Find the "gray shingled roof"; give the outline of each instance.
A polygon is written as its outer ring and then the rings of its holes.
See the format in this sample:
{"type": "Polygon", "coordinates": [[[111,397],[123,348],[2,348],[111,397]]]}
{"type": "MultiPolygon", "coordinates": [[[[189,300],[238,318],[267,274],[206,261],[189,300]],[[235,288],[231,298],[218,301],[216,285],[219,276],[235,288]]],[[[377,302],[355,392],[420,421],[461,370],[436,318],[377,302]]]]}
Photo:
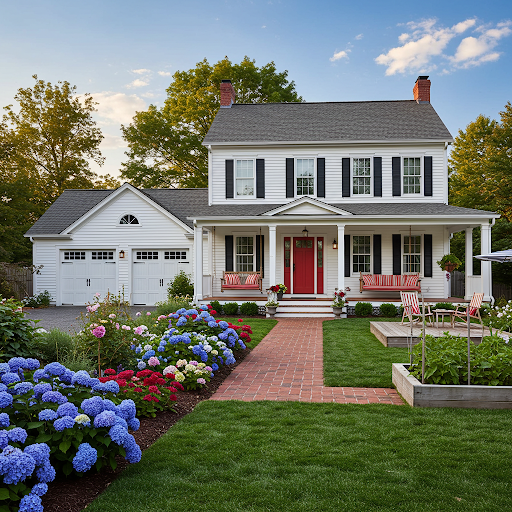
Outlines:
{"type": "MultiPolygon", "coordinates": [[[[193,227],[192,217],[251,217],[258,216],[284,205],[280,204],[253,204],[235,205],[231,204],[208,206],[208,189],[143,189],[143,193],[188,226],[193,227]]],[[[85,214],[114,191],[110,190],[65,190],[62,194],[27,232],[30,236],[59,234],[85,214]]],[[[399,216],[435,215],[440,216],[480,215],[485,216],[495,214],[491,212],[435,203],[364,203],[333,203],[332,206],[349,212],[354,215],[399,216]]]]}
{"type": "Polygon", "coordinates": [[[220,108],[203,142],[204,145],[220,143],[294,142],[307,141],[315,142],[326,141],[368,141],[435,140],[452,141],[452,136],[430,103],[418,103],[412,99],[401,101],[384,101],[307,103],[234,104],[229,108],[220,108]]]}

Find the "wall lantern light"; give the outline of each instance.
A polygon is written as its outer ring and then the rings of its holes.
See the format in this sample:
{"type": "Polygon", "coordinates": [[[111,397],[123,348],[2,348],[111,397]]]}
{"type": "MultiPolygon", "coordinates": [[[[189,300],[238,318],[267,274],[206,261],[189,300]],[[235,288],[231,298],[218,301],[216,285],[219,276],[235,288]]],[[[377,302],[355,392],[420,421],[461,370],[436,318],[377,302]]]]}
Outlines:
{"type": "Polygon", "coordinates": [[[125,255],[125,251],[123,250],[122,249],[119,253],[119,257],[120,259],[124,259],[125,255]]]}
{"type": "Polygon", "coordinates": [[[336,250],[338,249],[338,245],[336,239],[334,239],[332,245],[333,249],[336,250]]]}
{"type": "Polygon", "coordinates": [[[307,239],[308,235],[308,229],[307,231],[306,226],[303,231],[302,229],[302,233],[303,237],[306,237],[307,239]]]}

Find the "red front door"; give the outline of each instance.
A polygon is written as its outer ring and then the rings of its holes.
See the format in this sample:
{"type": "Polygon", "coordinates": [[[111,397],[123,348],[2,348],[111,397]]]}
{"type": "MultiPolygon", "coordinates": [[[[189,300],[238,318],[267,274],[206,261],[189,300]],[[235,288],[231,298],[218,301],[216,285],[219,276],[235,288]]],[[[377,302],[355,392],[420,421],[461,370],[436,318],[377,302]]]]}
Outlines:
{"type": "Polygon", "coordinates": [[[314,248],[314,238],[304,238],[293,238],[293,293],[301,294],[314,293],[314,257],[315,253],[314,248]]]}

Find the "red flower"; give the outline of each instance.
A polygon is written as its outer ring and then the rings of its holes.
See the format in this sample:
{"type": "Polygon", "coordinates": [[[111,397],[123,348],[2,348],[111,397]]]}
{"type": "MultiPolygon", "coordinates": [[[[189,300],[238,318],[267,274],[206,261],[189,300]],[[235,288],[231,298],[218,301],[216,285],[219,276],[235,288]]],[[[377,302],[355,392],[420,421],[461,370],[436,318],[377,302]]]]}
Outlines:
{"type": "Polygon", "coordinates": [[[238,321],[239,322],[243,322],[243,319],[239,318],[238,321]]]}
{"type": "Polygon", "coordinates": [[[163,374],[159,372],[156,372],[156,370],[153,374],[154,377],[159,377],[159,378],[163,377],[163,374]]]}
{"type": "Polygon", "coordinates": [[[156,384],[159,385],[164,385],[166,384],[166,380],[162,378],[158,378],[157,380],[156,378],[156,384]]]}
{"type": "Polygon", "coordinates": [[[149,386],[149,388],[148,389],[150,393],[152,393],[161,394],[161,393],[158,388],[157,386],[149,386]]]}
{"type": "Polygon", "coordinates": [[[176,395],[172,394],[169,397],[169,401],[176,401],[177,399],[176,395]]]}
{"type": "Polygon", "coordinates": [[[153,373],[151,370],[147,369],[140,371],[135,375],[139,378],[144,378],[152,374],[153,373]]]}
{"type": "Polygon", "coordinates": [[[218,313],[216,311],[212,309],[211,311],[210,309],[210,313],[211,315],[215,315],[218,313]]]}
{"type": "Polygon", "coordinates": [[[99,377],[99,381],[102,383],[109,382],[107,381],[112,380],[108,377],[99,377]]]}
{"type": "Polygon", "coordinates": [[[143,392],[142,388],[138,387],[137,387],[133,390],[136,392],[143,392]]]}
{"type": "Polygon", "coordinates": [[[171,373],[167,373],[166,376],[166,378],[170,380],[174,380],[175,378],[175,374],[171,373]]]}
{"type": "Polygon", "coordinates": [[[182,391],[184,391],[184,389],[183,385],[179,382],[176,381],[175,383],[174,381],[172,385],[182,391]]]}
{"type": "Polygon", "coordinates": [[[250,334],[252,334],[252,330],[250,326],[248,325],[243,325],[242,328],[242,330],[248,332],[250,334]]]}
{"type": "Polygon", "coordinates": [[[119,378],[128,380],[132,378],[134,374],[134,371],[132,370],[126,370],[121,372],[120,372],[117,377],[119,378]]]}
{"type": "Polygon", "coordinates": [[[107,369],[104,371],[104,375],[115,375],[117,373],[116,370],[112,369],[107,369]]]}
{"type": "Polygon", "coordinates": [[[211,304],[208,304],[207,307],[210,311],[212,308],[211,304]]]}
{"type": "Polygon", "coordinates": [[[171,386],[169,386],[165,388],[167,389],[173,393],[177,392],[178,391],[175,387],[171,386]]]}
{"type": "Polygon", "coordinates": [[[193,320],[197,318],[197,315],[196,314],[192,314],[191,316],[193,320]]]}
{"type": "Polygon", "coordinates": [[[125,387],[127,385],[127,381],[124,379],[117,379],[117,382],[120,387],[125,387]]]}
{"type": "Polygon", "coordinates": [[[130,381],[127,385],[131,388],[134,388],[135,386],[135,384],[131,382],[130,381]]]}

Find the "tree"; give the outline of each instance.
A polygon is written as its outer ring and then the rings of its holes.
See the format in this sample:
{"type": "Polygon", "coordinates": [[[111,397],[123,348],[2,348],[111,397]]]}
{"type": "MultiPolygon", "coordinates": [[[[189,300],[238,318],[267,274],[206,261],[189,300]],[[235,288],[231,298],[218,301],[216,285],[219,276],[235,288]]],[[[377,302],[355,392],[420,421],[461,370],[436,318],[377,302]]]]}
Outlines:
{"type": "MultiPolygon", "coordinates": [[[[460,130],[455,140],[449,161],[450,167],[449,192],[450,204],[471,208],[495,211],[501,215],[493,228],[492,251],[512,248],[512,105],[508,101],[504,111],[500,112],[501,123],[481,115],[467,126],[465,131],[460,130]]],[[[493,264],[493,278],[498,282],[512,283],[512,266],[493,264]]],[[[457,233],[452,241],[452,250],[459,258],[464,257],[464,235],[457,233]]],[[[480,243],[479,234],[475,232],[474,249],[479,252],[480,243]]],[[[475,272],[479,267],[479,262],[474,260],[475,272]]]]}
{"type": "Polygon", "coordinates": [[[234,64],[226,57],[212,66],[205,59],[188,71],[178,71],[173,76],[173,81],[167,90],[167,98],[161,110],[151,104],[148,111],[137,113],[129,126],[122,126],[123,136],[129,146],[128,161],[123,164],[122,177],[136,186],[151,187],[166,187],[175,186],[196,188],[207,186],[207,150],[201,143],[215,117],[220,105],[220,84],[222,79],[230,79],[237,95],[237,103],[294,102],[299,102],[303,99],[296,94],[294,81],[288,82],[287,71],[277,73],[274,61],[259,68],[246,56],[240,64],[234,64]]]}

